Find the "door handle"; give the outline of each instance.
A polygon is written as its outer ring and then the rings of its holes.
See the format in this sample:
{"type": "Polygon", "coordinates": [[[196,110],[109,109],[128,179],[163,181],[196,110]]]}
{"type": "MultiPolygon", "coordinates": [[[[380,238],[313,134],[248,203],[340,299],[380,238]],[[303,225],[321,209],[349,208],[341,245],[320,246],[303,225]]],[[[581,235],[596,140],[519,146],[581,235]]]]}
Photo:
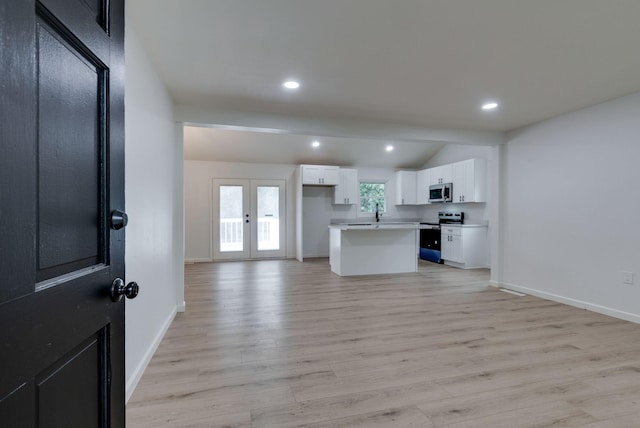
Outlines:
{"type": "Polygon", "coordinates": [[[128,217],[126,213],[122,211],[118,210],[114,210],[111,212],[110,223],[111,223],[110,227],[114,230],[119,230],[127,226],[128,222],[128,217]]]}
{"type": "Polygon", "coordinates": [[[110,292],[112,301],[117,302],[121,301],[123,296],[129,299],[134,299],[139,293],[139,285],[135,282],[129,282],[126,286],[121,278],[117,278],[112,282],[111,293],[110,292]]]}

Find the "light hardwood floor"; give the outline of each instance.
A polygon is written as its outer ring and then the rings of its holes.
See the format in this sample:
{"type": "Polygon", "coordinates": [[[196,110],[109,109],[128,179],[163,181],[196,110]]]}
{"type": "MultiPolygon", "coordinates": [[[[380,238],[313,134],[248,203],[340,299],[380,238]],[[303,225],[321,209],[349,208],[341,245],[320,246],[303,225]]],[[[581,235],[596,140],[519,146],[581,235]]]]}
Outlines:
{"type": "Polygon", "coordinates": [[[489,287],[487,270],[466,271],[421,261],[419,273],[381,276],[339,277],[330,272],[327,258],[301,262],[286,260],[187,265],[185,273],[187,312],[177,316],[127,406],[128,428],[215,427],[458,427],[507,428],[542,427],[628,428],[640,427],[640,326],[620,320],[529,296],[519,297],[489,287]]]}

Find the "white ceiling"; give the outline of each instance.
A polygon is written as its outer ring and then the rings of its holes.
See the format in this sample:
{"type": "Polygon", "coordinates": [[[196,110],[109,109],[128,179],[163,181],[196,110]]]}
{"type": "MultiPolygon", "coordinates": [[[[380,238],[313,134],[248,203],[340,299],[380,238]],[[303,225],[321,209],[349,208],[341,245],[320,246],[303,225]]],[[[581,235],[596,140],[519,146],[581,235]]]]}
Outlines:
{"type": "Polygon", "coordinates": [[[411,125],[423,127],[502,132],[640,90],[640,24],[640,0],[222,0],[128,0],[128,14],[176,104],[237,111],[306,118],[332,118],[411,125]],[[299,80],[302,88],[294,92],[282,90],[281,83],[290,77],[299,80]],[[480,112],[479,105],[488,100],[497,100],[501,107],[492,113],[480,112]]]}
{"type": "Polygon", "coordinates": [[[200,160],[281,164],[323,164],[343,166],[361,166],[416,169],[422,166],[443,147],[444,143],[435,143],[408,141],[389,142],[368,139],[325,137],[319,138],[299,135],[242,131],[203,127],[186,126],[184,130],[185,145],[184,150],[184,158],[188,160],[200,160]],[[316,140],[320,142],[320,147],[314,149],[310,144],[316,140]],[[385,151],[386,145],[392,145],[395,149],[390,152],[385,151]]]}

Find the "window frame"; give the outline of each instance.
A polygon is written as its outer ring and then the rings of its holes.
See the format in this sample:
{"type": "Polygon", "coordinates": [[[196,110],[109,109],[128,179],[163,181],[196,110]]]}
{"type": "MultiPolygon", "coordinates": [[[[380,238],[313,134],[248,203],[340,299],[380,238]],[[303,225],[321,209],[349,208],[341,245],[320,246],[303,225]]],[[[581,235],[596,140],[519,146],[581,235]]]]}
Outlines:
{"type": "Polygon", "coordinates": [[[370,218],[375,218],[375,212],[365,212],[361,211],[361,204],[362,198],[361,189],[361,185],[366,183],[369,184],[380,184],[384,185],[383,207],[379,210],[380,214],[385,214],[388,210],[388,180],[378,179],[358,179],[358,198],[357,213],[357,217],[370,218]]]}

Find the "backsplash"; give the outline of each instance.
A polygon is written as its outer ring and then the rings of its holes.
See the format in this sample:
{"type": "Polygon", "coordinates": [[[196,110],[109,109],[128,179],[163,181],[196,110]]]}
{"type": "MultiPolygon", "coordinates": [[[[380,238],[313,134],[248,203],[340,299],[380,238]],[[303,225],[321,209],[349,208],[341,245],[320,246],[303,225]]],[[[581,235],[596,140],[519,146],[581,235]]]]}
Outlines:
{"type": "Polygon", "coordinates": [[[420,221],[431,222],[438,222],[438,214],[440,211],[449,212],[464,212],[464,223],[469,224],[488,224],[490,214],[488,204],[484,203],[474,203],[458,204],[447,203],[445,204],[433,204],[421,207],[420,206],[419,213],[422,216],[420,221]]]}

